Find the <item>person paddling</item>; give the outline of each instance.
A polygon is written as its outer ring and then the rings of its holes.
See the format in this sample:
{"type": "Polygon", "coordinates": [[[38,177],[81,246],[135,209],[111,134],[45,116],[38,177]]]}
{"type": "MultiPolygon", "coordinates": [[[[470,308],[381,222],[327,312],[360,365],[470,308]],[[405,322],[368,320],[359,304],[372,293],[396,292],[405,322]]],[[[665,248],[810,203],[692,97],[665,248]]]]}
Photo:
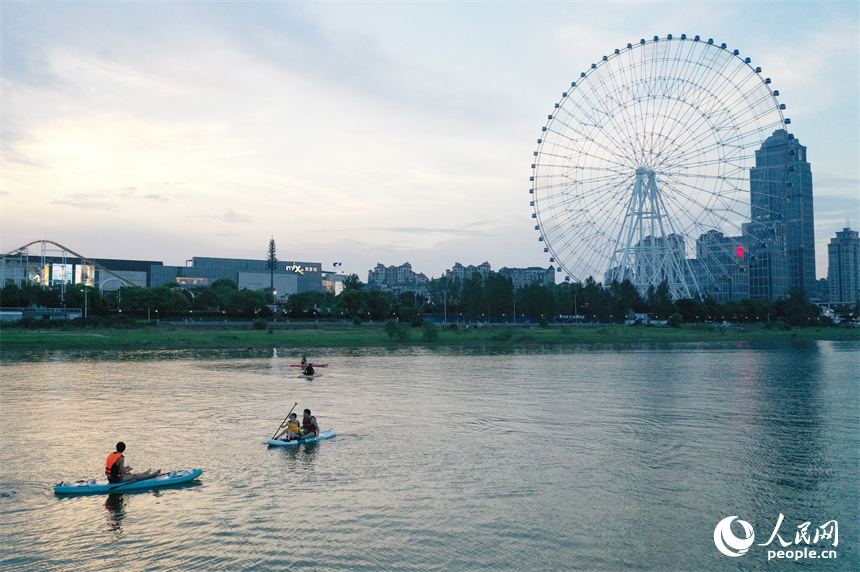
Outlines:
{"type": "Polygon", "coordinates": [[[159,468],[153,472],[151,468],[144,472],[138,473],[131,473],[132,467],[125,465],[125,459],[123,453],[126,448],[125,443],[120,441],[116,445],[116,450],[107,456],[105,472],[109,483],[121,483],[138,481],[157,477],[161,472],[159,468]]]}
{"type": "Polygon", "coordinates": [[[288,441],[301,438],[301,428],[298,422],[296,413],[290,413],[288,417],[288,421],[286,426],[283,431],[275,436],[274,439],[280,439],[286,441],[288,441]]]}
{"type": "Polygon", "coordinates": [[[310,363],[305,366],[303,371],[304,375],[309,376],[313,376],[315,373],[315,371],[312,364],[311,365],[310,363]]]}

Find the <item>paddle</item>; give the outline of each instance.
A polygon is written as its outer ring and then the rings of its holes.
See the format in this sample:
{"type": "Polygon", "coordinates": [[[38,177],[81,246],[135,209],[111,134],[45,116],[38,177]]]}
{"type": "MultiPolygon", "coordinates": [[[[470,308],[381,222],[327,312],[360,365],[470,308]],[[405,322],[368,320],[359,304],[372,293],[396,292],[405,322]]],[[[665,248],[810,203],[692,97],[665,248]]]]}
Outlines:
{"type": "Polygon", "coordinates": [[[297,401],[294,405],[290,410],[284,420],[280,425],[271,438],[272,439],[274,439],[280,429],[283,428],[289,418],[290,415],[297,404],[297,401]]]}

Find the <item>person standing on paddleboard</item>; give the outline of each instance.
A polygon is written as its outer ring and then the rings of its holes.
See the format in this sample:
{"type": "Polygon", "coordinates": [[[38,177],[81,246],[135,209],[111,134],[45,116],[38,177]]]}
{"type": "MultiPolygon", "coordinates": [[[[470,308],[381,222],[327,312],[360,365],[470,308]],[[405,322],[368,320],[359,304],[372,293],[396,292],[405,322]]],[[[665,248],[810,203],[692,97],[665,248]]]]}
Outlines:
{"type": "Polygon", "coordinates": [[[302,428],[303,432],[303,438],[314,437],[319,436],[320,432],[319,426],[315,417],[311,413],[310,409],[304,409],[303,414],[302,428]]]}
{"type": "Polygon", "coordinates": [[[161,472],[159,468],[154,472],[150,469],[142,473],[131,473],[132,467],[126,467],[123,453],[126,448],[125,443],[120,441],[116,445],[116,450],[107,457],[105,472],[109,483],[116,483],[140,481],[158,476],[161,472]]]}

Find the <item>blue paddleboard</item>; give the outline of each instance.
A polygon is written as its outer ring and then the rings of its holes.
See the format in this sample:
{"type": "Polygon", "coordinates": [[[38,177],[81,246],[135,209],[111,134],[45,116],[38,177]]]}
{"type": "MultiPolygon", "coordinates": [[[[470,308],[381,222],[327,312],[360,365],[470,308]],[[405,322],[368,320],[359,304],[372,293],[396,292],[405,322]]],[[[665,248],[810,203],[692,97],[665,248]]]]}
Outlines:
{"type": "Polygon", "coordinates": [[[115,493],[119,493],[134,490],[157,488],[184,483],[197,478],[203,473],[202,469],[173,471],[161,474],[153,478],[125,483],[109,483],[105,480],[98,481],[94,479],[77,481],[72,483],[61,483],[55,486],[55,494],[115,493]]]}
{"type": "Polygon", "coordinates": [[[334,437],[337,433],[334,429],[328,429],[330,430],[323,431],[316,437],[307,438],[288,441],[271,439],[266,442],[271,446],[277,446],[281,447],[290,446],[294,446],[315,441],[327,439],[334,437]]]}

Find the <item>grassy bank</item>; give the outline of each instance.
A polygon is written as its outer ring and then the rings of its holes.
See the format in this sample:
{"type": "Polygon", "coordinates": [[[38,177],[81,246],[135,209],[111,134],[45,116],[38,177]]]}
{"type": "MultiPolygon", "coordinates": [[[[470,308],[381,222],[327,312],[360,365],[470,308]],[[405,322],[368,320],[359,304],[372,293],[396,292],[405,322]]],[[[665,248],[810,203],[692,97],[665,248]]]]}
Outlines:
{"type": "Polygon", "coordinates": [[[556,345],[601,343],[618,344],[643,342],[664,343],[722,341],[833,340],[860,340],[860,329],[838,328],[796,328],[791,330],[771,329],[759,326],[739,326],[724,328],[696,325],[685,325],[680,328],[612,325],[593,326],[511,327],[500,326],[451,330],[438,329],[438,339],[429,342],[420,328],[412,330],[410,340],[391,340],[381,327],[333,325],[309,326],[263,330],[209,327],[205,328],[162,326],[135,329],[31,330],[8,328],[0,329],[0,350],[79,349],[219,349],[284,347],[295,348],[330,347],[463,346],[493,345],[498,346],[556,345]]]}

